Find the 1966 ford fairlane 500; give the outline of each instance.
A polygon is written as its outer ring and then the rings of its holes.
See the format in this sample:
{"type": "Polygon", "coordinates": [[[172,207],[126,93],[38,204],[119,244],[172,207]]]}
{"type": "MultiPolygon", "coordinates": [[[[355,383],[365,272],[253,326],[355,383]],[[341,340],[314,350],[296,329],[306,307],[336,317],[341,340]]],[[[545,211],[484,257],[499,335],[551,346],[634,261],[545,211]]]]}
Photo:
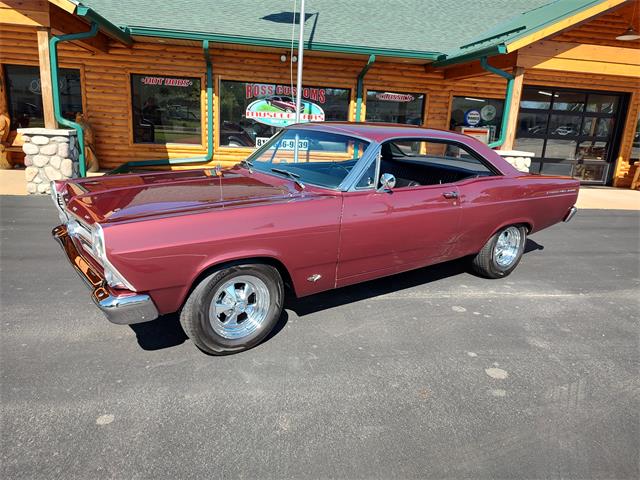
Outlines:
{"type": "Polygon", "coordinates": [[[498,278],[510,274],[522,258],[526,235],[573,217],[580,183],[570,178],[532,175],[519,172],[483,143],[457,133],[386,124],[310,123],[286,128],[234,168],[129,174],[55,182],[51,189],[62,223],[52,231],[77,271],[92,289],[93,300],[113,323],[128,324],[152,320],[159,315],[178,311],[185,332],[201,350],[214,354],[229,354],[255,346],[270,332],[280,317],[285,293],[302,296],[470,255],[472,268],[483,277],[498,278]]]}

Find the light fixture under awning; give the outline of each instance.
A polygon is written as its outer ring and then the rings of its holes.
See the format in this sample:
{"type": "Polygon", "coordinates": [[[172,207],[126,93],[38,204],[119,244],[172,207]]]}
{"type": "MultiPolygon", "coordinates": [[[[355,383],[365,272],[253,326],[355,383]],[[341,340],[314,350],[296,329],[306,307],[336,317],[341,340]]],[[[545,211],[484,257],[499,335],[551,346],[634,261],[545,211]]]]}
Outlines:
{"type": "Polygon", "coordinates": [[[640,35],[631,25],[623,34],[616,37],[616,40],[625,41],[632,41],[640,39],[640,35]]]}

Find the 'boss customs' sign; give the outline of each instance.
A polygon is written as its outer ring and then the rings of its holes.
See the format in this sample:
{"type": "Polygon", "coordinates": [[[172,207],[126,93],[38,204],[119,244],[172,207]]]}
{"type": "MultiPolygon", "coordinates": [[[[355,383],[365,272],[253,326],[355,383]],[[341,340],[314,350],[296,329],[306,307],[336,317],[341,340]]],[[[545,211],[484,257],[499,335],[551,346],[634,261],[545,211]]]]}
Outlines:
{"type": "MultiPolygon", "coordinates": [[[[263,84],[246,84],[245,89],[246,98],[263,97],[250,103],[246,108],[245,117],[260,123],[278,128],[285,127],[296,122],[296,103],[294,98],[297,89],[285,85],[263,84]]],[[[305,87],[302,91],[302,99],[300,109],[300,122],[320,122],[325,120],[325,112],[318,104],[307,100],[313,100],[320,103],[324,103],[326,99],[325,89],[309,88],[305,87]]]]}

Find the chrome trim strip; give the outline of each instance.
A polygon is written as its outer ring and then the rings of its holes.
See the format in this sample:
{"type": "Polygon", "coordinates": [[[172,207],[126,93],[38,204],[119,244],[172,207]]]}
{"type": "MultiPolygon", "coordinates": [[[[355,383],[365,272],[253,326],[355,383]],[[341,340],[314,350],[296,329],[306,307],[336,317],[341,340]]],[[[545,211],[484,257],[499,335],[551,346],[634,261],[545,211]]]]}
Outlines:
{"type": "Polygon", "coordinates": [[[575,206],[572,206],[564,217],[563,222],[569,222],[576,214],[578,210],[575,206]]]}
{"type": "Polygon", "coordinates": [[[156,319],[159,315],[155,306],[149,295],[143,294],[138,294],[130,296],[115,296],[108,294],[107,290],[103,288],[94,291],[92,298],[94,302],[105,315],[110,322],[121,325],[126,325],[140,323],[150,321],[156,319]]]}
{"type": "Polygon", "coordinates": [[[108,288],[104,278],[98,272],[94,271],[84,258],[80,254],[74,244],[65,225],[59,225],[53,229],[52,235],[66,254],[75,271],[92,291],[92,298],[94,302],[110,322],[117,324],[132,324],[150,321],[160,316],[150,295],[133,293],[122,295],[114,295],[108,288]]]}

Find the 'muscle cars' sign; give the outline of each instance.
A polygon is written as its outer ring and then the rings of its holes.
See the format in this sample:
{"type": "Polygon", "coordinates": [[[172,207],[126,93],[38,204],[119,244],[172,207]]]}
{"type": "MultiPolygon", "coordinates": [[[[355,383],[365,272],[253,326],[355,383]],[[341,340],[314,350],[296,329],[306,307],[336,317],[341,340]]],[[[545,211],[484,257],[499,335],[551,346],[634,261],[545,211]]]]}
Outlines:
{"type": "MultiPolygon", "coordinates": [[[[257,100],[248,105],[245,114],[246,118],[260,123],[279,128],[287,126],[296,122],[295,101],[290,97],[273,95],[260,100],[257,100]]],[[[300,122],[321,122],[325,120],[325,115],[323,109],[315,103],[305,101],[301,102],[300,117],[300,122]]]]}

